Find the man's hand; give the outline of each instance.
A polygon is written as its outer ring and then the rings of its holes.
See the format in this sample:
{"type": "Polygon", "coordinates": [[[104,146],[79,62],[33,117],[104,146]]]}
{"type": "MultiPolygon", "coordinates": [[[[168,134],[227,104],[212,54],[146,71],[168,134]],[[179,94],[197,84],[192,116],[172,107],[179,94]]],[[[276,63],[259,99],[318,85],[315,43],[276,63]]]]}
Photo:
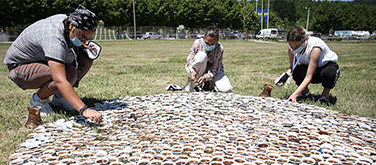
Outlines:
{"type": "Polygon", "coordinates": [[[88,39],[85,43],[84,42],[82,46],[84,50],[85,49],[91,49],[91,47],[89,45],[88,47],[89,41],[88,39]]]}
{"type": "Polygon", "coordinates": [[[84,111],[83,116],[85,116],[85,117],[97,122],[98,123],[100,123],[102,121],[102,117],[100,113],[95,110],[89,109],[88,109],[84,111]]]}

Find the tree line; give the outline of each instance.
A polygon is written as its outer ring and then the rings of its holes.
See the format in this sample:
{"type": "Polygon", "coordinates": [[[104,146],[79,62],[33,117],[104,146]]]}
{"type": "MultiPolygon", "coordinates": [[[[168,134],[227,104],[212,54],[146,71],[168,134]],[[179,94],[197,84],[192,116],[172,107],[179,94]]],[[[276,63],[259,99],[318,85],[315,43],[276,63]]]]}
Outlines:
{"type": "MultiPolygon", "coordinates": [[[[176,27],[180,25],[192,28],[201,28],[214,25],[220,28],[225,28],[238,29],[242,31],[257,31],[261,29],[260,17],[255,11],[256,8],[261,9],[262,0],[229,0],[3,0],[0,4],[0,29],[4,31],[19,31],[34,22],[52,15],[60,13],[68,14],[70,10],[70,4],[74,3],[78,3],[83,5],[97,14],[100,20],[103,20],[105,26],[133,26],[133,1],[135,4],[136,26],[159,26],[176,27]]],[[[308,9],[310,9],[309,26],[310,31],[318,32],[324,34],[332,33],[336,30],[359,30],[372,31],[376,29],[376,5],[372,4],[367,4],[367,0],[356,0],[352,2],[332,1],[296,0],[270,0],[269,21],[269,27],[287,30],[295,26],[301,26],[306,27],[308,9]]],[[[263,9],[267,8],[268,0],[263,0],[263,9]]],[[[266,28],[267,25],[265,21],[262,28],[266,28]]]]}

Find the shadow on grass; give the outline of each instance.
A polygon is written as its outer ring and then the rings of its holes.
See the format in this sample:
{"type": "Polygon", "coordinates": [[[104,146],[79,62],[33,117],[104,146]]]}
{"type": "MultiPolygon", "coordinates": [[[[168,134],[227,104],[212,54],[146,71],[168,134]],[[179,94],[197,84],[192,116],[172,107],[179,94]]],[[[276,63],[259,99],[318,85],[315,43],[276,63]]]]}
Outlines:
{"type": "MultiPolygon", "coordinates": [[[[314,94],[316,95],[310,94],[309,95],[301,99],[303,100],[306,101],[304,100],[315,102],[320,102],[319,100],[322,96],[323,95],[314,94]]],[[[321,102],[321,103],[326,105],[329,106],[333,106],[335,105],[337,101],[337,97],[335,96],[331,96],[330,94],[329,98],[329,102],[321,102]]]]}
{"type": "Polygon", "coordinates": [[[84,97],[83,99],[82,97],[82,100],[87,106],[92,107],[93,107],[95,103],[102,103],[103,101],[107,101],[105,100],[101,100],[93,98],[84,97]]]}
{"type": "MultiPolygon", "coordinates": [[[[55,113],[64,115],[69,118],[70,117],[80,114],[79,113],[78,111],[67,111],[60,107],[54,105],[50,103],[50,105],[55,112],[55,113]]],[[[92,107],[93,107],[95,103],[101,103],[106,100],[101,100],[93,98],[83,97],[85,98],[81,98],[82,100],[87,106],[92,107]]]]}
{"type": "MultiPolygon", "coordinates": [[[[319,100],[322,95],[316,94],[310,94],[306,96],[298,99],[296,100],[300,103],[304,101],[319,102],[319,100]]],[[[335,105],[337,101],[337,97],[335,96],[330,95],[329,98],[329,102],[327,103],[321,103],[328,106],[333,106],[335,105]]],[[[286,99],[288,99],[290,95],[288,94],[287,94],[283,97],[286,99]]]]}

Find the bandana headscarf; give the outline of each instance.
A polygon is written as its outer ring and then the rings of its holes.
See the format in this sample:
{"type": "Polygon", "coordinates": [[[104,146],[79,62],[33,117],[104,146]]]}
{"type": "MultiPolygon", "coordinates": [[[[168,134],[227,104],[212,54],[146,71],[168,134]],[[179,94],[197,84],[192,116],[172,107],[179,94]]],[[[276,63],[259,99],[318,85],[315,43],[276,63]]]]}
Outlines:
{"type": "Polygon", "coordinates": [[[68,20],[73,23],[76,27],[85,30],[95,30],[97,25],[97,18],[95,14],[81,5],[76,6],[75,10],[72,4],[71,8],[72,7],[73,12],[70,13],[68,20]]]}

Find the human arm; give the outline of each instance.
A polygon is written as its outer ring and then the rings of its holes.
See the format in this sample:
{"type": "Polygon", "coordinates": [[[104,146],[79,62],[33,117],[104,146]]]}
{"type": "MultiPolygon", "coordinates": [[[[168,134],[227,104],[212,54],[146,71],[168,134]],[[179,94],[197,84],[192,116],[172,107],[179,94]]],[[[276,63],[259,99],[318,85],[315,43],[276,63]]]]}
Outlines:
{"type": "Polygon", "coordinates": [[[211,57],[213,57],[211,66],[208,65],[208,72],[206,73],[202,76],[202,80],[203,82],[207,81],[211,81],[218,72],[219,74],[219,72],[223,65],[223,56],[224,50],[221,44],[217,43],[217,45],[215,49],[210,54],[211,57]]]}
{"type": "MultiPolygon", "coordinates": [[[[79,97],[77,93],[75,91],[73,87],[70,83],[66,78],[66,74],[65,65],[62,63],[53,60],[49,60],[48,63],[49,66],[51,71],[52,78],[56,85],[59,91],[68,102],[74,108],[78,111],[82,108],[86,106],[85,105],[79,97]]],[[[84,111],[83,116],[84,116],[99,123],[102,119],[101,114],[96,111],[91,109],[86,109],[88,110],[84,111]]]]}
{"type": "Polygon", "coordinates": [[[195,40],[192,45],[190,49],[188,54],[186,63],[185,67],[187,72],[190,74],[190,78],[193,80],[195,79],[196,73],[192,66],[193,59],[196,53],[198,52],[199,48],[199,40],[195,40]]]}
{"type": "Polygon", "coordinates": [[[294,55],[292,53],[290,48],[288,48],[289,60],[289,66],[290,66],[288,70],[285,72],[289,75],[293,74],[292,73],[293,66],[294,60],[293,62],[294,58],[294,55]]]}
{"type": "Polygon", "coordinates": [[[86,52],[82,49],[78,49],[78,53],[77,60],[78,66],[77,70],[78,74],[76,84],[75,82],[74,87],[78,87],[78,85],[81,80],[88,72],[90,70],[94,60],[90,59],[86,54],[86,52]]]}
{"type": "Polygon", "coordinates": [[[294,102],[296,102],[296,100],[297,96],[305,90],[308,86],[312,79],[315,72],[317,68],[318,64],[320,58],[321,50],[320,48],[315,48],[311,51],[309,63],[306,75],[303,81],[295,91],[293,94],[291,94],[288,100],[290,100],[294,102]]]}

